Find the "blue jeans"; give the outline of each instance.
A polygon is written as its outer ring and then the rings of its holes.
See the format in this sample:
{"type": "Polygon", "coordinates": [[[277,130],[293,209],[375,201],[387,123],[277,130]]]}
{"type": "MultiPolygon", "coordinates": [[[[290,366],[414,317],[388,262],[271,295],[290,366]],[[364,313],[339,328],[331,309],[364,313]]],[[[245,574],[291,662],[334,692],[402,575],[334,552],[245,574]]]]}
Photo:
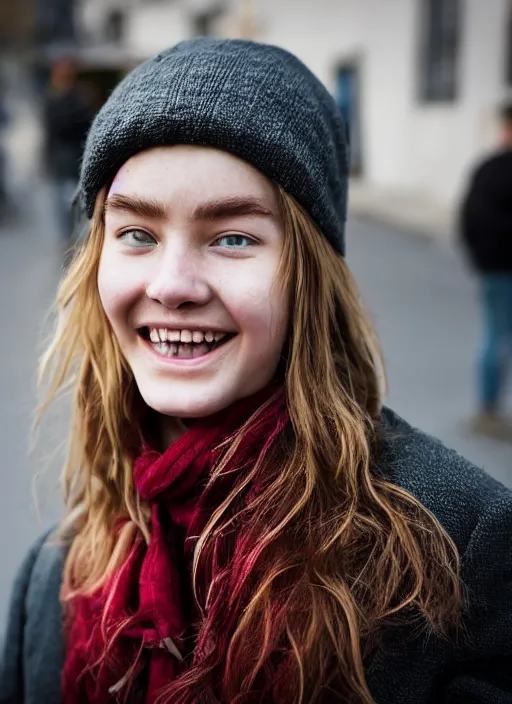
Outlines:
{"type": "Polygon", "coordinates": [[[512,359],[512,273],[482,274],[481,283],[481,288],[484,319],[484,342],[481,357],[479,363],[479,398],[482,409],[493,411],[498,408],[500,402],[505,382],[505,376],[512,359]]]}

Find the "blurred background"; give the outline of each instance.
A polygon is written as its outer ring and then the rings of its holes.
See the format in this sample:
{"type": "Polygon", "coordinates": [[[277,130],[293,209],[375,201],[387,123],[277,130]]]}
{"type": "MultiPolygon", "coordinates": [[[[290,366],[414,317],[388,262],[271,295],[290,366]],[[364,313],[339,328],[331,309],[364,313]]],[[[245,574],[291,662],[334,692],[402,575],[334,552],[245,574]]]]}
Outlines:
{"type": "MultiPolygon", "coordinates": [[[[500,137],[498,109],[512,91],[512,2],[501,0],[196,0],[0,0],[0,321],[3,332],[0,353],[0,438],[2,450],[0,469],[0,627],[3,622],[13,575],[31,541],[61,514],[58,481],[67,421],[66,408],[57,410],[41,432],[36,446],[30,451],[30,429],[36,405],[36,365],[49,324],[46,317],[60,277],[69,222],[68,206],[76,181],[80,149],[91,118],[117,82],[132,66],[183,38],[198,35],[246,37],[280,45],[297,54],[329,88],[348,121],[352,153],[348,259],[377,328],[387,362],[390,390],[387,402],[408,421],[437,436],[508,485],[512,487],[512,445],[509,438],[474,432],[470,420],[476,409],[475,363],[482,330],[477,278],[469,268],[457,239],[457,216],[469,173],[477,161],[497,147],[500,137]]],[[[503,405],[510,408],[510,386],[503,405]]]]}

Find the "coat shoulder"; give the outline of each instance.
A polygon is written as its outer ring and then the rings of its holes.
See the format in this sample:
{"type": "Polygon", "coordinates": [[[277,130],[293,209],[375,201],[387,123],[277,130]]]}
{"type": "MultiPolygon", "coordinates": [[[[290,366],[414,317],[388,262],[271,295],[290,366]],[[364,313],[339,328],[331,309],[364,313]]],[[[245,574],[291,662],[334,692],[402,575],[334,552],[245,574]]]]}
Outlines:
{"type": "Polygon", "coordinates": [[[63,659],[62,612],[59,596],[66,551],[53,528],[40,537],[29,550],[18,572],[13,586],[3,652],[0,664],[0,704],[5,704],[23,701],[30,703],[39,701],[60,702],[60,673],[63,659]]]}
{"type": "MultiPolygon", "coordinates": [[[[460,555],[461,579],[464,588],[465,600],[459,639],[454,650],[447,651],[447,643],[430,636],[423,642],[413,663],[406,658],[407,672],[400,671],[411,694],[406,701],[465,703],[490,702],[494,704],[511,704],[512,680],[512,638],[512,547],[510,539],[512,532],[512,492],[437,440],[413,428],[386,408],[383,413],[380,471],[387,480],[403,488],[419,500],[439,521],[456,544],[460,555]],[[434,693],[427,699],[417,699],[419,673],[425,672],[426,662],[431,662],[430,678],[434,693]],[[432,660],[426,656],[426,648],[431,646],[432,660]]],[[[387,692],[382,701],[393,701],[401,680],[386,661],[386,668],[379,670],[376,688],[387,692]]],[[[399,648],[395,667],[405,660],[399,648]]]]}
{"type": "Polygon", "coordinates": [[[481,469],[474,465],[455,451],[448,448],[439,440],[413,427],[388,408],[384,408],[382,416],[382,428],[379,467],[384,478],[406,490],[421,502],[435,516],[450,535],[461,552],[467,547],[473,532],[484,514],[488,513],[490,507],[499,512],[512,512],[512,492],[481,469]]]}

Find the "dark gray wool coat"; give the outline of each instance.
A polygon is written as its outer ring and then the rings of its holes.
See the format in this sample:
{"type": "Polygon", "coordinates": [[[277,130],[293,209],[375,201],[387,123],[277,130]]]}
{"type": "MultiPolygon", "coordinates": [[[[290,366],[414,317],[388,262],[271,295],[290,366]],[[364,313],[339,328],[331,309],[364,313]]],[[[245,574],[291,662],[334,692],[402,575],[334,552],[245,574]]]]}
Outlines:
{"type": "MultiPolygon", "coordinates": [[[[463,578],[469,592],[470,604],[465,623],[465,638],[457,645],[442,641],[432,635],[419,635],[407,627],[390,629],[367,669],[367,680],[377,704],[512,704],[512,493],[497,482],[434,439],[412,428],[390,411],[385,409],[383,416],[386,437],[381,458],[381,468],[387,478],[416,496],[439,520],[454,540],[462,558],[463,578]]],[[[58,596],[63,560],[63,549],[49,543],[43,536],[28,554],[16,580],[10,611],[10,617],[0,677],[0,704],[57,704],[61,703],[60,674],[63,664],[62,617],[58,596]]]]}

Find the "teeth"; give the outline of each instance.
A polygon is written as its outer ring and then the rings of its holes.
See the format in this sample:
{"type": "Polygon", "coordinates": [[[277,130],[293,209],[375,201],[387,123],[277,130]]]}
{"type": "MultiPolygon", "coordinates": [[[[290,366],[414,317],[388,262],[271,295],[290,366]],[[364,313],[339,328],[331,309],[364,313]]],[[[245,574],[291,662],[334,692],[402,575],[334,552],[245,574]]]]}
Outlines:
{"type": "Polygon", "coordinates": [[[190,343],[200,344],[205,342],[209,344],[219,341],[225,337],[226,333],[209,331],[205,332],[196,330],[194,331],[186,330],[168,330],[164,328],[149,328],[149,336],[152,343],[159,346],[168,343],[174,343],[171,348],[176,348],[180,342],[184,344],[192,344],[190,343]]]}

